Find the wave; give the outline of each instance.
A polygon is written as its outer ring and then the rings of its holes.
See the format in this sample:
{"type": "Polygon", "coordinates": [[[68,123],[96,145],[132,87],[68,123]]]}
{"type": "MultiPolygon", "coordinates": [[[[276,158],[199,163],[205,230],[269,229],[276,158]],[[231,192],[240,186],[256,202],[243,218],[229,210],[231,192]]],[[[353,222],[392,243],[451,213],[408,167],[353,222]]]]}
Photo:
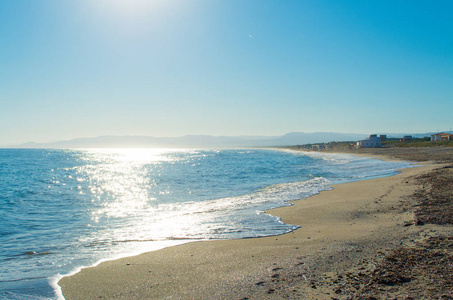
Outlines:
{"type": "Polygon", "coordinates": [[[247,209],[251,207],[264,208],[260,206],[267,203],[271,204],[264,209],[275,208],[273,207],[288,204],[288,201],[296,200],[308,197],[316,194],[321,191],[331,189],[329,180],[323,177],[318,177],[310,180],[291,183],[287,183],[268,186],[254,193],[239,196],[222,198],[200,202],[196,201],[188,202],[181,204],[173,203],[160,205],[159,209],[163,211],[170,211],[181,212],[181,215],[187,216],[188,215],[202,214],[223,213],[247,209]]]}

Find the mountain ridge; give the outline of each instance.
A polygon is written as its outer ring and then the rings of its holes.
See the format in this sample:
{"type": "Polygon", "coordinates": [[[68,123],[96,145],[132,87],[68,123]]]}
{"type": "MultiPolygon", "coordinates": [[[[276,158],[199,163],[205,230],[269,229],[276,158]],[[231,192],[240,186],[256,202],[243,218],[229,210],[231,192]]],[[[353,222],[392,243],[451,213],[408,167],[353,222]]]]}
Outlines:
{"type": "MultiPolygon", "coordinates": [[[[255,135],[251,136],[244,135],[238,136],[189,135],[177,137],[158,137],[139,135],[127,135],[121,136],[109,135],[87,138],[81,138],[43,143],[30,142],[11,146],[4,146],[0,148],[109,148],[238,148],[291,146],[305,144],[322,143],[334,141],[355,141],[367,138],[369,134],[325,132],[314,132],[310,133],[300,132],[291,132],[278,136],[259,136],[255,135]]],[[[433,133],[414,134],[402,133],[380,133],[385,134],[389,137],[402,137],[406,135],[421,136],[429,136],[433,133]]]]}
{"type": "Polygon", "coordinates": [[[87,138],[81,138],[43,143],[30,142],[6,147],[4,148],[206,148],[211,147],[215,148],[248,147],[287,146],[301,144],[326,142],[335,141],[352,141],[362,139],[369,135],[350,133],[318,132],[311,133],[297,132],[291,132],[280,136],[223,136],[201,135],[186,135],[178,137],[158,137],[138,135],[129,135],[121,136],[109,135],[87,138]]]}

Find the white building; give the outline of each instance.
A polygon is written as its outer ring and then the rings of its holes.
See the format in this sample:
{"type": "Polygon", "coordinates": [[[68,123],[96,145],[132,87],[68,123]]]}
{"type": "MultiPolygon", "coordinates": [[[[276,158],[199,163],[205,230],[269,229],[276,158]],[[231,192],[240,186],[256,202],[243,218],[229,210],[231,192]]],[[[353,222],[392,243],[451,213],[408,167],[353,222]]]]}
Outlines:
{"type": "Polygon", "coordinates": [[[443,133],[432,134],[431,137],[431,141],[448,141],[453,140],[453,134],[450,134],[442,132],[443,133]]]}
{"type": "Polygon", "coordinates": [[[381,140],[377,135],[373,134],[367,139],[358,141],[357,143],[357,147],[362,148],[372,148],[381,147],[381,140]]]}

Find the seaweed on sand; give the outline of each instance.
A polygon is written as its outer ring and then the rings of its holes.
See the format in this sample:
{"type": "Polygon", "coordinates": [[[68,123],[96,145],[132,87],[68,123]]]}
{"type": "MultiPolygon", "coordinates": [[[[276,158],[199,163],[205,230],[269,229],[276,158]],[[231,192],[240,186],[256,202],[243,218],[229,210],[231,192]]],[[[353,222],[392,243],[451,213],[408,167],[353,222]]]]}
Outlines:
{"type": "Polygon", "coordinates": [[[440,225],[449,224],[453,224],[453,166],[447,166],[434,170],[431,172],[418,177],[417,179],[422,188],[413,195],[419,204],[415,212],[416,219],[416,223],[421,224],[427,223],[440,225]]]}
{"type": "MultiPolygon", "coordinates": [[[[402,247],[388,251],[386,255],[377,262],[374,267],[357,273],[352,273],[341,276],[336,280],[337,284],[333,287],[337,297],[347,299],[453,299],[453,236],[438,236],[418,241],[414,247],[402,247]]],[[[415,218],[415,224],[420,225],[426,224],[453,225],[453,165],[436,169],[416,178],[420,188],[411,198],[416,201],[415,218]]]]}

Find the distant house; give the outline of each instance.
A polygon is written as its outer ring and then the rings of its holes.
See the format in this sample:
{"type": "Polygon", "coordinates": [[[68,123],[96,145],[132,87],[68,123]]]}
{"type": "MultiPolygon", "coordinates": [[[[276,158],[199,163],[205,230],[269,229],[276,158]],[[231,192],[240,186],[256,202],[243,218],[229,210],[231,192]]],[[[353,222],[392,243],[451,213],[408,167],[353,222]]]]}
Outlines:
{"type": "Polygon", "coordinates": [[[316,144],[315,144],[311,146],[311,149],[317,151],[321,149],[320,145],[316,144]]]}
{"type": "Polygon", "coordinates": [[[400,141],[409,141],[413,140],[413,137],[409,135],[407,135],[403,137],[400,141]]]}
{"type": "Polygon", "coordinates": [[[443,133],[432,134],[431,137],[431,141],[452,141],[453,139],[453,134],[450,134],[442,132],[443,133]]]}
{"type": "Polygon", "coordinates": [[[381,147],[381,139],[376,134],[372,134],[368,139],[358,141],[357,143],[357,147],[362,148],[374,148],[381,147]]]}
{"type": "Polygon", "coordinates": [[[332,149],[332,145],[326,144],[315,144],[311,145],[311,150],[318,151],[320,151],[332,149]]]}

